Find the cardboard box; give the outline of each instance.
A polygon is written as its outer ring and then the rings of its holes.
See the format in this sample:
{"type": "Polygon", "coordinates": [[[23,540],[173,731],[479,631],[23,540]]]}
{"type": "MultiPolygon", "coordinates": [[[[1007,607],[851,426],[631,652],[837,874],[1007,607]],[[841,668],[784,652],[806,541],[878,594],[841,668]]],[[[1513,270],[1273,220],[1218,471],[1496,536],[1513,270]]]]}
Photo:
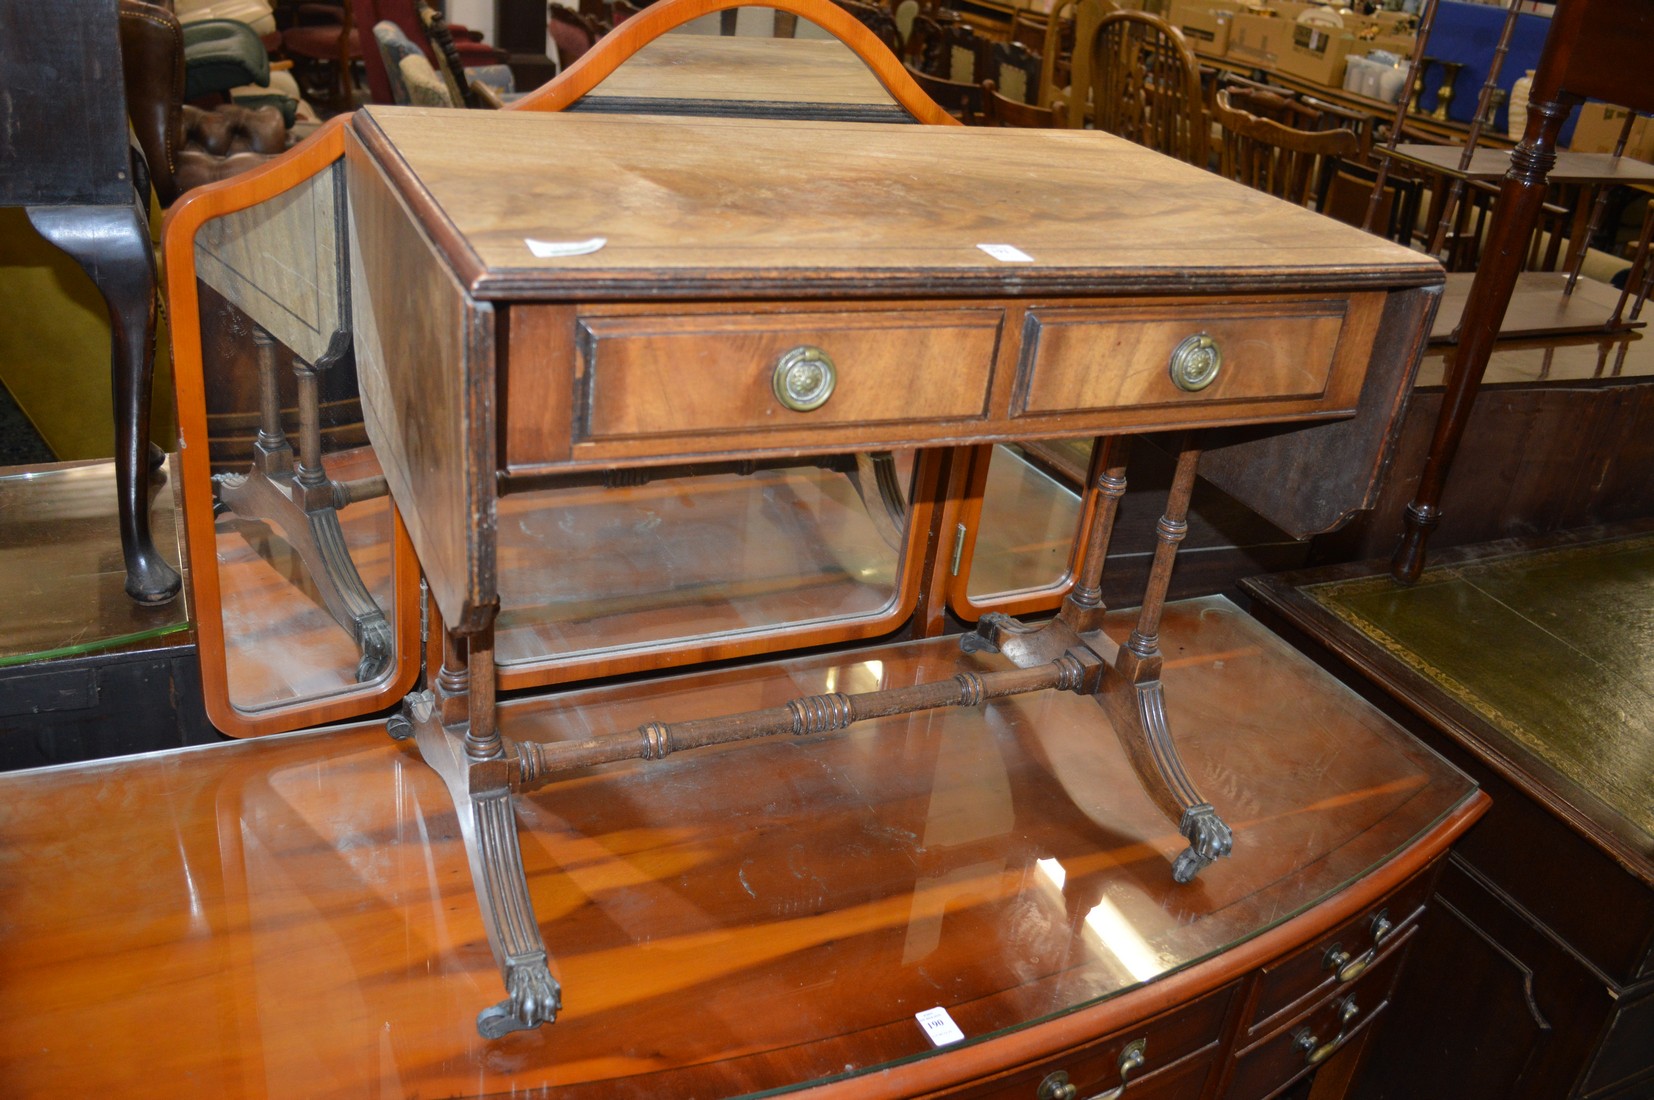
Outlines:
{"type": "MultiPolygon", "coordinates": [[[[1622,129],[1628,113],[1626,109],[1597,102],[1588,102],[1582,105],[1568,148],[1573,152],[1611,153],[1622,129]]],[[[1623,154],[1643,161],[1654,162],[1654,126],[1647,117],[1639,119],[1634,123],[1623,154]]]]}
{"type": "Polygon", "coordinates": [[[1235,13],[1234,9],[1221,3],[1213,3],[1208,0],[1173,0],[1166,21],[1181,32],[1190,48],[1199,54],[1212,57],[1223,57],[1226,53],[1230,30],[1230,21],[1235,13]]]}
{"type": "Polygon", "coordinates": [[[1238,12],[1230,18],[1227,51],[1228,58],[1266,67],[1274,68],[1292,35],[1293,23],[1282,18],[1247,12],[1238,12]]]}
{"type": "Polygon", "coordinates": [[[1311,24],[1294,24],[1274,66],[1279,72],[1330,87],[1341,87],[1348,55],[1357,44],[1353,35],[1334,33],[1311,24]]]}

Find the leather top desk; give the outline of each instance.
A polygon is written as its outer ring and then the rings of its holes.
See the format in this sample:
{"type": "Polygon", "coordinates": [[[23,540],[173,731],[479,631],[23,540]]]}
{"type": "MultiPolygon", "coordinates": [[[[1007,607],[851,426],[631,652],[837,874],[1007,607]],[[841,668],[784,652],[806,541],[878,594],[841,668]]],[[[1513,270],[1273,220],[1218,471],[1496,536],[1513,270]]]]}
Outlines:
{"type": "MultiPolygon", "coordinates": [[[[850,696],[835,691],[722,718],[644,725],[558,745],[502,738],[495,719],[496,503],[500,494],[574,472],[1022,439],[1306,421],[1336,422],[1332,436],[1300,436],[1298,455],[1239,440],[1217,461],[1287,513],[1288,530],[1332,522],[1363,502],[1442,279],[1434,261],[1100,134],[721,119],[492,115],[371,108],[354,116],[345,144],[353,337],[367,427],[445,627],[441,669],[391,723],[394,736],[414,736],[458,803],[479,896],[509,997],[478,1017],[488,1035],[549,1021],[560,1003],[522,868],[510,800],[571,768],[786,732],[818,734],[869,718],[1059,687],[1097,696],[1151,797],[1190,843],[1173,867],[1182,882],[1231,850],[1231,830],[1186,774],[1171,740],[1160,682],[1159,618],[1200,449],[1184,444],[1143,609],[1126,644],[1102,638],[1096,583],[1113,509],[1100,505],[1089,531],[1095,548],[1057,622],[1040,631],[987,618],[966,647],[1004,651],[1014,668],[850,696]]],[[[1123,483],[1123,465],[1104,458],[1104,496],[1123,483]]]]}

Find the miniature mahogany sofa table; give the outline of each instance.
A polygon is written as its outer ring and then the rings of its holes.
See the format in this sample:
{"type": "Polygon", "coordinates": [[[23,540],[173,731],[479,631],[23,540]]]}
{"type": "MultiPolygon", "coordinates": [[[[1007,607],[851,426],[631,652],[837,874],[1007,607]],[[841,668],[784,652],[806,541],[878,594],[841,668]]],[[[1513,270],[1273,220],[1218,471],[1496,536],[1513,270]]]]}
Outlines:
{"type": "MultiPolygon", "coordinates": [[[[244,275],[285,241],[316,240],[327,287],[296,339],[356,368],[368,437],[429,593],[433,669],[391,720],[380,762],[430,764],[451,800],[428,825],[362,824],[362,843],[383,853],[441,838],[442,855],[395,854],[437,874],[443,898],[464,897],[451,860],[465,850],[476,905],[442,902],[443,945],[487,941],[507,995],[466,1022],[377,1000],[367,1015],[442,1030],[398,1087],[484,1093],[541,1085],[607,1095],[733,1095],[809,1086],[857,1094],[1000,1093],[1058,1100],[1129,1086],[1133,1095],[1271,1096],[1312,1072],[1330,1094],[1381,1011],[1442,852],[1485,805],[1471,785],[1224,605],[1165,602],[1197,467],[1290,533],[1325,531],[1371,500],[1443,281],[1434,261],[1102,134],[800,121],[368,109],[325,132],[308,168],[282,177],[327,230],[263,237],[257,208],[195,238],[207,214],[176,213],[166,232],[175,313],[193,317],[194,250],[233,258],[244,275]],[[1075,575],[1056,619],[1039,626],[989,614],[963,639],[914,638],[818,656],[499,705],[494,633],[500,600],[498,505],[511,494],[565,483],[866,453],[1072,437],[1098,438],[1075,575]],[[1098,584],[1125,472],[1120,437],[1156,430],[1182,439],[1141,610],[1107,618],[1098,584]]],[[[476,960],[421,937],[422,974],[458,966],[475,994],[476,960]]],[[[926,564],[919,585],[940,584],[939,534],[914,521],[906,537],[926,564]]],[[[211,492],[186,469],[187,522],[211,515],[211,492]]],[[[381,683],[400,685],[416,645],[399,638],[381,683]]],[[[186,466],[201,430],[185,410],[186,466]]]]}

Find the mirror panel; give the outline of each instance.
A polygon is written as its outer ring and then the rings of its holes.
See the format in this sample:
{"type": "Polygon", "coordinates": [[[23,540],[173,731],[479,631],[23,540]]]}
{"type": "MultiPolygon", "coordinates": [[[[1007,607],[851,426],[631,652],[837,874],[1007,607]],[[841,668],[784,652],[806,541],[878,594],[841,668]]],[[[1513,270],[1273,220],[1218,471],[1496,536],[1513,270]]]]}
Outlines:
{"type": "Polygon", "coordinates": [[[923,538],[909,539],[910,530],[925,531],[941,459],[933,454],[904,453],[830,456],[756,464],[756,468],[689,474],[668,470],[618,471],[604,479],[505,495],[499,505],[498,546],[501,604],[494,645],[503,688],[519,687],[872,636],[892,630],[908,617],[915,603],[923,538]]]}
{"type": "Polygon", "coordinates": [[[219,729],[236,736],[296,728],[376,710],[406,690],[417,671],[417,572],[363,426],[352,353],[344,193],[338,141],[323,141],[297,172],[256,171],[179,205],[168,227],[166,251],[179,405],[186,527],[208,712],[219,729]]]}

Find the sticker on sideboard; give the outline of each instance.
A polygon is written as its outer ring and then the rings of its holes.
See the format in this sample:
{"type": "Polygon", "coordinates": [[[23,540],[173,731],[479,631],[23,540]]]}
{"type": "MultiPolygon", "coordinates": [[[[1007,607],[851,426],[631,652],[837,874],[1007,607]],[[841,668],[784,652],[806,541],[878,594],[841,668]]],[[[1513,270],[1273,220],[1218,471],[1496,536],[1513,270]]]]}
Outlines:
{"type": "Polygon", "coordinates": [[[525,238],[524,243],[537,258],[558,258],[584,255],[596,252],[606,245],[606,238],[599,237],[580,241],[547,241],[525,238]]]}
{"type": "Polygon", "coordinates": [[[1012,245],[999,243],[983,243],[976,246],[998,261],[1012,263],[1034,263],[1034,258],[1012,245]]]}
{"type": "Polygon", "coordinates": [[[916,1013],[915,1017],[933,1045],[938,1047],[961,1041],[965,1038],[964,1034],[951,1017],[945,1008],[939,1006],[916,1013]]]}

